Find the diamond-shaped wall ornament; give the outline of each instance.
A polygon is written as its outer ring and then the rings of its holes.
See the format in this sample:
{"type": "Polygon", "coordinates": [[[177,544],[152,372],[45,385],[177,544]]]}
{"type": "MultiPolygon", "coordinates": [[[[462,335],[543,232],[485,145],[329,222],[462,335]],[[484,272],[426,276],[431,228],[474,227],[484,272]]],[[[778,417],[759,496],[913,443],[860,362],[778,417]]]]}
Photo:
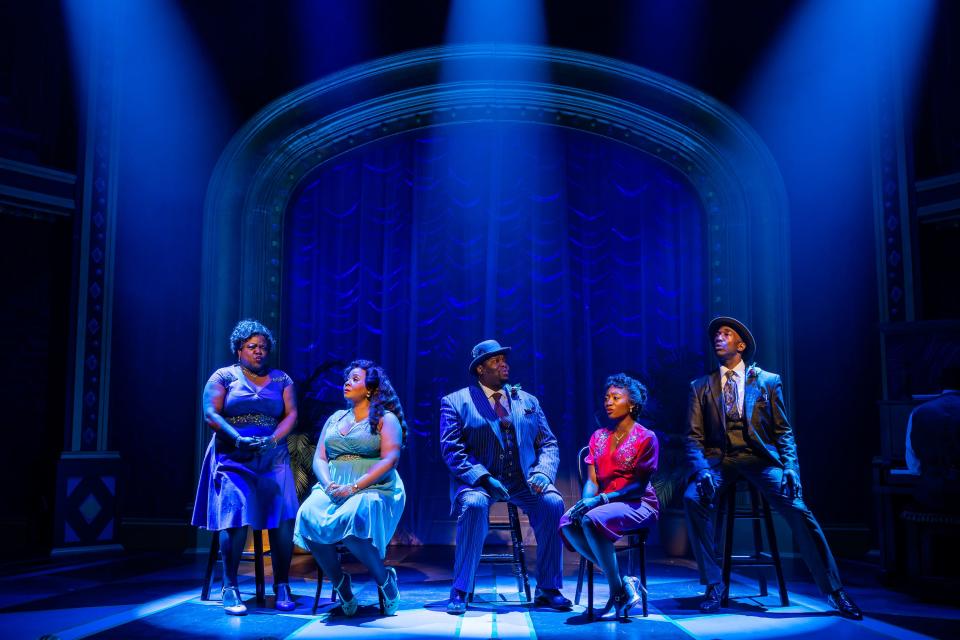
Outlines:
{"type": "Polygon", "coordinates": [[[99,323],[96,318],[91,318],[88,322],[87,327],[90,334],[96,334],[100,327],[99,323]]]}
{"type": "Polygon", "coordinates": [[[78,509],[79,513],[81,514],[88,524],[92,523],[94,519],[100,512],[102,508],[100,504],[91,493],[81,504],[78,509]]]}
{"type": "Polygon", "coordinates": [[[92,371],[96,369],[98,365],[98,360],[96,356],[90,355],[85,359],[85,364],[88,370],[92,371]]]}
{"type": "Polygon", "coordinates": [[[103,214],[99,211],[97,211],[92,218],[92,220],[97,228],[102,227],[105,221],[103,214]]]}
{"type": "Polygon", "coordinates": [[[95,263],[100,264],[103,259],[103,254],[99,247],[95,247],[91,253],[91,257],[95,263]]]}
{"type": "Polygon", "coordinates": [[[900,261],[900,255],[898,251],[894,250],[889,253],[888,260],[889,264],[895,267],[899,265],[900,261]]]}
{"type": "Polygon", "coordinates": [[[92,407],[96,401],[96,395],[92,391],[88,391],[84,396],[84,402],[88,407],[92,407]]]}
{"type": "Polygon", "coordinates": [[[90,286],[89,291],[90,295],[95,299],[99,298],[102,292],[100,286],[95,282],[90,286]]]}

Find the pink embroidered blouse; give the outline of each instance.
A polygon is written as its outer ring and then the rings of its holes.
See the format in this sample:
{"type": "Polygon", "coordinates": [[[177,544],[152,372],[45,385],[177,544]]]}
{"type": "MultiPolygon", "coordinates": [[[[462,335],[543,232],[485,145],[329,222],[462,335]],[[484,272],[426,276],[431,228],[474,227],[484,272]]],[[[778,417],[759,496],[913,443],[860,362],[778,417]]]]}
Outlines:
{"type": "Polygon", "coordinates": [[[583,461],[594,465],[601,494],[620,490],[631,482],[648,481],[646,488],[641,500],[654,510],[659,511],[657,496],[649,479],[657,469],[659,448],[655,433],[638,423],[617,447],[612,431],[606,428],[597,429],[591,436],[589,443],[589,452],[583,461]]]}

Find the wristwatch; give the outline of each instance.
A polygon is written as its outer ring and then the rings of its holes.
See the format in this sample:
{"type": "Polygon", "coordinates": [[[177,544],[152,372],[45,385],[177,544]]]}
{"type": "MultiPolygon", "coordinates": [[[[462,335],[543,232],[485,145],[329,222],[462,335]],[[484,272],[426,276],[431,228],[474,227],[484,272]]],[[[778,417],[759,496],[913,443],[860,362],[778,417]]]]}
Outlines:
{"type": "Polygon", "coordinates": [[[352,486],[355,493],[359,492],[360,489],[359,488],[357,483],[355,481],[352,486]]]}

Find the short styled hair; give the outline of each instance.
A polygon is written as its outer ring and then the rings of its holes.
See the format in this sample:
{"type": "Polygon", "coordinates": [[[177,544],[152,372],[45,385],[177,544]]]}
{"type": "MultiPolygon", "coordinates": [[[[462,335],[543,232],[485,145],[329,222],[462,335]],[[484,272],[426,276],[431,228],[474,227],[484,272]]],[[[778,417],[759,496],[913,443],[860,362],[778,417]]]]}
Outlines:
{"type": "Polygon", "coordinates": [[[605,380],[604,390],[614,387],[624,389],[627,393],[628,397],[634,406],[631,415],[635,420],[640,415],[646,404],[648,396],[647,388],[640,382],[624,373],[619,373],[610,376],[605,380]]]}
{"type": "Polygon", "coordinates": [[[243,344],[248,340],[255,335],[259,335],[263,336],[267,343],[268,350],[272,352],[274,348],[275,342],[272,334],[268,328],[257,320],[251,319],[245,319],[238,322],[231,333],[230,338],[230,345],[234,354],[241,350],[243,344]]]}

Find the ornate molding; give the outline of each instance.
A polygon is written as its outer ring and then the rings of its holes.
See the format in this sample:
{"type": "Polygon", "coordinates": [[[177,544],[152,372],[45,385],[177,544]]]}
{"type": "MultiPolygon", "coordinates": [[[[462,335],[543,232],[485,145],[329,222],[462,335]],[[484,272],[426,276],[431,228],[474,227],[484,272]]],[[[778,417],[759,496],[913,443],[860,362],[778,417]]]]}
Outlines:
{"type": "Polygon", "coordinates": [[[99,25],[98,37],[92,38],[92,49],[88,62],[90,72],[87,84],[85,137],[79,229],[80,233],[79,246],[78,278],[71,435],[69,451],[102,451],[107,448],[111,319],[112,315],[116,191],[115,112],[117,99],[116,24],[117,17],[113,16],[108,23],[99,25]]]}

